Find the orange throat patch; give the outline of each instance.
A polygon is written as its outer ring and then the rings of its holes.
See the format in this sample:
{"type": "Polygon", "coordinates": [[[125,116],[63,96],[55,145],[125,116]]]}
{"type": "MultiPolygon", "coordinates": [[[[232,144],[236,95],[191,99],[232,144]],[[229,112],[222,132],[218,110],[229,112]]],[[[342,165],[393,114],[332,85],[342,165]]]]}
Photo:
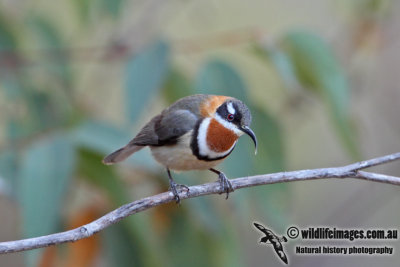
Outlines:
{"type": "Polygon", "coordinates": [[[218,153],[221,153],[229,151],[235,143],[237,141],[238,137],[232,130],[228,129],[222,125],[216,120],[215,119],[211,119],[209,126],[207,130],[207,139],[206,137],[207,144],[210,149],[211,150],[218,153]]]}

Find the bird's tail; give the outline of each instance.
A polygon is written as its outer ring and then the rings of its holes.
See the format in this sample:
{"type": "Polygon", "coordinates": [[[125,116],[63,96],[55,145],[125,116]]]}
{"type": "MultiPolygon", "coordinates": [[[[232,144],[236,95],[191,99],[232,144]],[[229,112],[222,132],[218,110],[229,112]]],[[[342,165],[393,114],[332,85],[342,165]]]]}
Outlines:
{"type": "Polygon", "coordinates": [[[141,146],[129,144],[124,147],[117,150],[105,157],[102,162],[107,165],[110,165],[124,160],[132,154],[138,151],[144,147],[145,146],[141,146]]]}

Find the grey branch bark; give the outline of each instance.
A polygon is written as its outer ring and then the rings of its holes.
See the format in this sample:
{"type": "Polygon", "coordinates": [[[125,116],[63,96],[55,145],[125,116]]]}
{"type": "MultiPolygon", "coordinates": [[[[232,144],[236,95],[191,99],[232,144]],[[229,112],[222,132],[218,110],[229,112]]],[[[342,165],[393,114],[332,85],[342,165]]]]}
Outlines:
{"type": "MultiPolygon", "coordinates": [[[[141,199],[122,206],[92,222],[77,228],[68,231],[37,237],[14,241],[0,242],[0,254],[29,250],[67,242],[73,242],[91,236],[128,216],[168,202],[175,201],[174,195],[170,192],[165,192],[160,194],[141,199]]],[[[325,168],[284,172],[260,175],[231,179],[231,182],[234,189],[270,184],[328,178],[353,178],[395,185],[400,185],[400,177],[396,177],[392,176],[364,171],[359,170],[394,161],[400,159],[400,152],[393,154],[384,156],[339,167],[325,168]]],[[[184,191],[179,193],[181,200],[212,194],[218,194],[221,192],[219,183],[215,182],[189,187],[189,192],[184,191]]]]}

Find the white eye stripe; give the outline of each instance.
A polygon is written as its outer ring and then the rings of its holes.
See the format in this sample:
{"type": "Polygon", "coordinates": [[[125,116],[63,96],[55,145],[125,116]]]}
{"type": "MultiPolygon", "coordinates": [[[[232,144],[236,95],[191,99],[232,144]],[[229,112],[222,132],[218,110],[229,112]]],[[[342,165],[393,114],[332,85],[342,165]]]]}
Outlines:
{"type": "Polygon", "coordinates": [[[240,130],[239,130],[237,126],[236,126],[232,123],[225,120],[218,115],[220,114],[216,114],[215,117],[216,120],[226,128],[233,131],[236,135],[240,136],[244,133],[240,130]]]}
{"type": "Polygon", "coordinates": [[[234,108],[232,103],[230,101],[227,105],[227,109],[230,114],[235,114],[236,112],[235,108],[234,108]]]}

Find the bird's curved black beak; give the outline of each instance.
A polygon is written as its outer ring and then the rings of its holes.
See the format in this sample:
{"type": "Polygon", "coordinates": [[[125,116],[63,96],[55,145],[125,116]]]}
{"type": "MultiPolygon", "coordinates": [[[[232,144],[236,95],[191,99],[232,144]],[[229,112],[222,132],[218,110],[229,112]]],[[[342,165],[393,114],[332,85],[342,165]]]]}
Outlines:
{"type": "Polygon", "coordinates": [[[255,154],[257,154],[257,139],[255,133],[247,126],[241,126],[240,129],[242,131],[248,135],[253,140],[255,147],[255,154]]]}

